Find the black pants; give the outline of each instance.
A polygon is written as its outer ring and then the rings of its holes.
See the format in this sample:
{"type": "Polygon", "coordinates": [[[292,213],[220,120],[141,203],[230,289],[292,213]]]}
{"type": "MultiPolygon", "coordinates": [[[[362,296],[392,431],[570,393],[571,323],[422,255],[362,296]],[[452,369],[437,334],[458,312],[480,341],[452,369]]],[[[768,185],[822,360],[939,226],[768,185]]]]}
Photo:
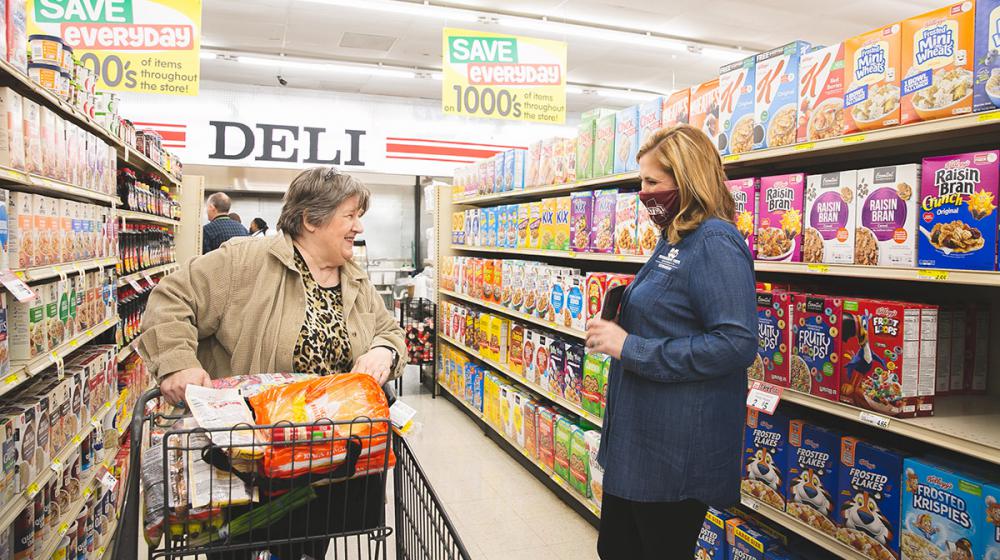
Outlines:
{"type": "Polygon", "coordinates": [[[693,556],[696,542],[709,506],[692,499],[677,502],[635,502],[611,495],[605,492],[603,496],[598,544],[598,552],[601,560],[656,560],[677,559],[690,560],[693,556]]]}

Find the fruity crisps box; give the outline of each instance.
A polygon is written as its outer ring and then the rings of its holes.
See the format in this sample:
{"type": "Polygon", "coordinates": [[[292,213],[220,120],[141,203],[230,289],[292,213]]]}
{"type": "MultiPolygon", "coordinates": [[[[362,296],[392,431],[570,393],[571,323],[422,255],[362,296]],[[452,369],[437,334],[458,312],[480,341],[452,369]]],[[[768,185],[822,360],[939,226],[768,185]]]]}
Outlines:
{"type": "Polygon", "coordinates": [[[758,342],[757,357],[748,370],[748,377],[753,380],[762,380],[772,384],[784,387],[789,387],[789,349],[790,331],[788,323],[791,315],[791,293],[782,291],[758,291],[756,296],[758,315],[758,342]]]}
{"type": "Polygon", "coordinates": [[[801,258],[805,175],[799,173],[793,174],[765,177],[761,179],[759,200],[757,209],[758,223],[755,240],[756,258],[763,260],[790,262],[800,262],[801,258]]]}
{"type": "Polygon", "coordinates": [[[794,309],[792,321],[791,340],[790,388],[798,391],[834,401],[839,400],[841,366],[840,361],[842,344],[840,334],[843,318],[843,303],[840,299],[827,296],[802,294],[793,294],[794,309]]]}

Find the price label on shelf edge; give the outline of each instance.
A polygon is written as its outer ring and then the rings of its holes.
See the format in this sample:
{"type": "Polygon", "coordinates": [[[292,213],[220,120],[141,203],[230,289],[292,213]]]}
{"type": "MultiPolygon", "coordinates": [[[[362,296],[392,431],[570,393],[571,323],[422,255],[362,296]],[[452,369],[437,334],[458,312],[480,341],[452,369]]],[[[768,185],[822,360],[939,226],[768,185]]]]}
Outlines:
{"type": "Polygon", "coordinates": [[[758,381],[754,381],[747,395],[747,407],[765,413],[769,415],[773,415],[780,401],[783,388],[771,384],[758,381]]]}
{"type": "Polygon", "coordinates": [[[824,274],[829,273],[830,269],[831,268],[827,265],[811,264],[806,266],[809,272],[816,273],[824,274]]]}
{"type": "Polygon", "coordinates": [[[20,278],[9,270],[3,270],[0,274],[0,282],[19,302],[24,303],[31,301],[37,297],[35,292],[20,278]]]}
{"type": "Polygon", "coordinates": [[[866,139],[864,134],[857,134],[855,135],[847,136],[842,138],[842,143],[857,143],[862,142],[866,139]]]}
{"type": "Polygon", "coordinates": [[[751,498],[746,496],[741,496],[741,504],[744,506],[749,508],[754,511],[759,511],[759,503],[755,500],[751,498]]]}
{"type": "Polygon", "coordinates": [[[890,424],[890,418],[863,410],[859,415],[859,421],[882,429],[887,429],[890,424]]]}
{"type": "Polygon", "coordinates": [[[925,279],[933,280],[938,281],[944,281],[949,279],[949,272],[945,270],[918,270],[918,277],[925,279]]]}

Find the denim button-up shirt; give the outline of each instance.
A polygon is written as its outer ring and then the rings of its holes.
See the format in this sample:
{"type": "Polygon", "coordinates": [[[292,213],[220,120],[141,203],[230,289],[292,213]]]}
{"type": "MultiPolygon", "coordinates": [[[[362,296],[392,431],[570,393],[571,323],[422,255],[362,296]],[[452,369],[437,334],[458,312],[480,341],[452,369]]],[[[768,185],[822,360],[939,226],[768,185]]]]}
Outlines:
{"type": "Polygon", "coordinates": [[[694,498],[711,505],[726,506],[738,500],[747,383],[746,368],[753,360],[757,346],[757,336],[753,261],[743,239],[732,224],[712,218],[673,246],[663,238],[624,295],[618,324],[628,333],[620,360],[612,360],[599,460],[604,469],[604,488],[607,493],[633,501],[662,502],[694,498]]]}

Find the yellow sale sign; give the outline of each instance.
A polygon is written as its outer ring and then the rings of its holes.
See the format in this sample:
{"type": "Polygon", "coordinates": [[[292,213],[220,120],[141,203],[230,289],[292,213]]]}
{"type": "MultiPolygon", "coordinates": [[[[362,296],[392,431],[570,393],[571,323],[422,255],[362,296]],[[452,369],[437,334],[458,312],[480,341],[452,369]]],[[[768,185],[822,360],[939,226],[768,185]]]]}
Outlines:
{"type": "Polygon", "coordinates": [[[567,43],[528,37],[446,28],[443,32],[443,68],[442,109],[445,114],[560,124],[564,123],[566,114],[565,73],[567,57],[567,43]]]}
{"type": "Polygon", "coordinates": [[[175,95],[198,95],[200,67],[201,0],[27,0],[28,34],[43,34],[61,37],[66,45],[72,47],[76,58],[96,72],[100,79],[97,89],[175,95]]]}

